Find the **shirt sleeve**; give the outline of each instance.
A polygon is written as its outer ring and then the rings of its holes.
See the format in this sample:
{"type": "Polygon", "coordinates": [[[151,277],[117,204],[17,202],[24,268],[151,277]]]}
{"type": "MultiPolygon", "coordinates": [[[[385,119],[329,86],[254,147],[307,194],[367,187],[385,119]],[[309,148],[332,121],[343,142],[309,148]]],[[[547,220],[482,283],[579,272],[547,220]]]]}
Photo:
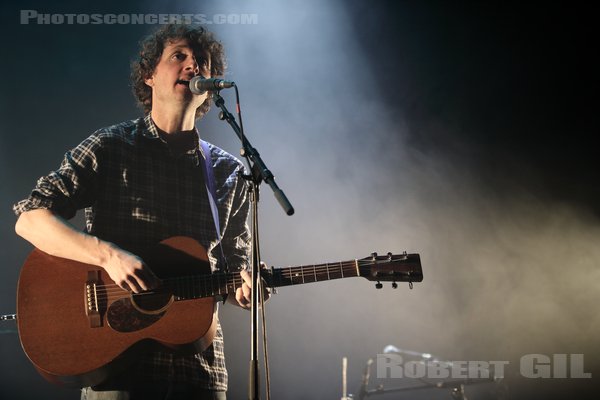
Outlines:
{"type": "Polygon", "coordinates": [[[64,218],[69,219],[75,216],[77,210],[90,206],[95,196],[99,173],[99,159],[102,149],[100,138],[97,134],[93,134],[73,149],[66,153],[59,168],[45,176],[39,178],[35,187],[27,198],[18,202],[13,206],[13,210],[17,216],[24,212],[36,209],[47,209],[51,210],[64,218]]]}
{"type": "Polygon", "coordinates": [[[235,191],[232,206],[228,223],[223,235],[222,240],[223,251],[227,261],[230,271],[245,269],[249,269],[249,262],[251,250],[251,236],[247,221],[250,209],[248,190],[246,182],[239,175],[244,169],[241,164],[234,173],[236,178],[235,191]]]}

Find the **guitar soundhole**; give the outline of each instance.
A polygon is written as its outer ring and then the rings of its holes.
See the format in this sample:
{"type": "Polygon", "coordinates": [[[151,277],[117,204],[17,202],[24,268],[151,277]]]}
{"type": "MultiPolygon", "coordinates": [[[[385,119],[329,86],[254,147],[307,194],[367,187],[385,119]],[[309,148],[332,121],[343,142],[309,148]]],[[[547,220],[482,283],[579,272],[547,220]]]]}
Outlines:
{"type": "Polygon", "coordinates": [[[168,292],[153,292],[149,293],[132,294],[132,300],[136,307],[142,311],[151,313],[160,311],[162,309],[170,303],[172,299],[172,294],[168,292]]]}
{"type": "Polygon", "coordinates": [[[160,320],[166,312],[167,307],[170,303],[171,296],[166,293],[162,295],[134,295],[130,297],[117,300],[109,306],[107,314],[107,321],[110,327],[119,332],[134,332],[148,327],[160,320]]]}

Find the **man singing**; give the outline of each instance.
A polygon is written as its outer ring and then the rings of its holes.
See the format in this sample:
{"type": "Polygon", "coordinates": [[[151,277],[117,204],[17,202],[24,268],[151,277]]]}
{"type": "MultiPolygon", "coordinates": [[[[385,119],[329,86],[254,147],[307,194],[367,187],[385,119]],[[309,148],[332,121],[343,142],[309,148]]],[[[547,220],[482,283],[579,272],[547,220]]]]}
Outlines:
{"type": "MultiPolygon", "coordinates": [[[[250,278],[247,272],[250,236],[246,222],[249,210],[246,184],[240,174],[244,168],[237,159],[215,146],[207,145],[209,155],[203,152],[195,122],[208,111],[211,99],[210,91],[200,95],[192,94],[186,82],[197,75],[206,78],[223,76],[226,65],[222,46],[211,33],[200,27],[184,25],[166,25],[142,42],[139,58],[132,64],[132,82],[135,95],[144,110],[145,117],[100,129],[67,153],[58,169],[39,179],[31,195],[13,206],[18,218],[16,232],[41,250],[53,255],[99,266],[123,289],[136,293],[157,288],[161,281],[132,249],[144,247],[174,236],[186,236],[197,240],[207,251],[212,271],[222,271],[226,263],[230,271],[240,270],[245,283],[227,301],[243,308],[250,308],[250,278]],[[219,244],[203,171],[206,156],[213,168],[221,239],[219,244]],[[86,231],[82,233],[67,221],[81,208],[85,208],[86,231]]],[[[185,355],[159,350],[142,354],[126,373],[116,375],[97,386],[82,389],[82,399],[224,399],[227,386],[227,373],[224,360],[222,331],[219,324],[212,344],[202,353],[185,355]]]]}

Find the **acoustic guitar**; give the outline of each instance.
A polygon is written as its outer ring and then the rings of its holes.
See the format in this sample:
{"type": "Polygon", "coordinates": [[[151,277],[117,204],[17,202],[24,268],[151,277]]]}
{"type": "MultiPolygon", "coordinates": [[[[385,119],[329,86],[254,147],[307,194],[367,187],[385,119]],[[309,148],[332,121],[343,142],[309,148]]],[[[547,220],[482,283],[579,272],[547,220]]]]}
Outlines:
{"type": "MultiPolygon", "coordinates": [[[[35,248],[25,262],[20,274],[17,292],[17,319],[19,335],[23,349],[37,370],[50,382],[70,387],[92,386],[102,382],[113,373],[126,367],[135,354],[158,347],[176,352],[201,351],[207,348],[214,338],[217,323],[216,296],[235,292],[243,283],[239,272],[211,273],[205,249],[196,240],[186,237],[172,237],[139,254],[162,281],[160,288],[136,294],[126,291],[117,286],[103,268],[49,255],[35,248]]],[[[379,256],[375,254],[359,260],[265,270],[261,274],[267,286],[271,288],[359,276],[376,282],[379,289],[382,281],[400,282],[421,282],[423,278],[419,254],[407,254],[379,256]]]]}

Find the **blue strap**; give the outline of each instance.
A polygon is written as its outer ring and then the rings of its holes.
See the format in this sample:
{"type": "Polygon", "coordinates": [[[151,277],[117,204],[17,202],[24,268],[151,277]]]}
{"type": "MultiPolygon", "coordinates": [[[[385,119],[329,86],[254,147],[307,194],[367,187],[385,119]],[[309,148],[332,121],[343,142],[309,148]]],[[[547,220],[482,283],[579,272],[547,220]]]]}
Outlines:
{"type": "Polygon", "coordinates": [[[219,217],[217,203],[216,184],[209,147],[207,142],[200,140],[201,149],[204,161],[203,166],[204,179],[212,214],[217,236],[218,244],[220,248],[222,261],[224,266],[224,272],[228,272],[227,260],[224,255],[223,248],[221,243],[222,241],[219,217]]]}

